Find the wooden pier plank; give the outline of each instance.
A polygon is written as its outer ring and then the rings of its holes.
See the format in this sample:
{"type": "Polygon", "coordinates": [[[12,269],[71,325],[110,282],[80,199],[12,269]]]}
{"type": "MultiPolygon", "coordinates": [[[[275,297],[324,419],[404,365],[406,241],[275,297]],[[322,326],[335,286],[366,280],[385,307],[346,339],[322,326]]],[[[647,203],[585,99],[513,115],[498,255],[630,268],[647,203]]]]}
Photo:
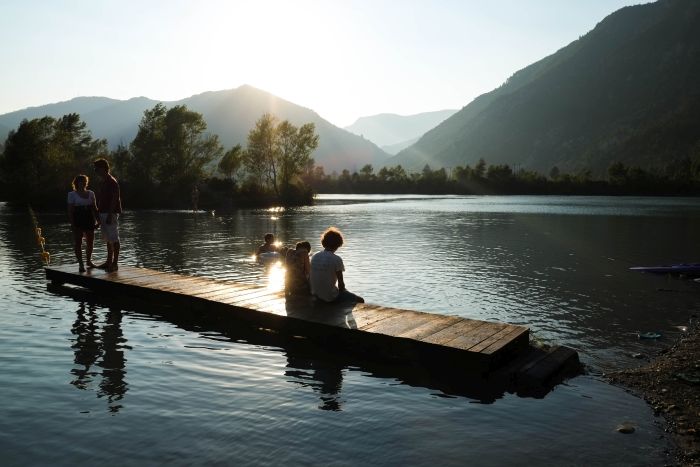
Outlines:
{"type": "Polygon", "coordinates": [[[401,333],[415,329],[421,325],[435,320],[437,316],[424,313],[407,311],[391,317],[360,328],[360,330],[392,336],[397,336],[401,333]]]}
{"type": "Polygon", "coordinates": [[[445,329],[461,321],[461,318],[452,316],[436,315],[434,319],[430,321],[420,325],[415,328],[399,333],[398,337],[404,337],[402,338],[421,340],[427,337],[445,329]]]}
{"type": "Polygon", "coordinates": [[[478,363],[479,368],[487,368],[500,353],[527,338],[528,329],[524,327],[367,304],[342,305],[324,304],[307,297],[286,300],[283,292],[272,290],[266,287],[194,276],[186,276],[142,268],[120,266],[120,270],[112,273],[96,270],[81,274],[73,266],[61,266],[46,269],[47,278],[58,283],[68,282],[90,288],[94,287],[103,290],[112,287],[126,293],[135,293],[142,297],[158,296],[158,301],[178,303],[196,310],[226,314],[229,309],[232,316],[259,323],[264,326],[283,326],[287,323],[294,324],[298,330],[302,326],[317,325],[320,329],[352,331],[356,339],[373,338],[372,347],[384,343],[390,351],[420,352],[421,346],[451,350],[450,358],[464,353],[467,362],[478,363]],[[398,346],[402,342],[411,342],[412,346],[398,346]]]}
{"type": "Polygon", "coordinates": [[[506,324],[496,323],[488,323],[473,329],[468,333],[463,333],[451,340],[444,342],[447,346],[465,350],[468,350],[498,333],[506,327],[506,324]]]}
{"type": "Polygon", "coordinates": [[[465,333],[470,333],[482,326],[489,324],[484,322],[467,319],[461,319],[461,320],[444,329],[420,339],[422,342],[426,342],[438,345],[443,345],[465,333]]]}

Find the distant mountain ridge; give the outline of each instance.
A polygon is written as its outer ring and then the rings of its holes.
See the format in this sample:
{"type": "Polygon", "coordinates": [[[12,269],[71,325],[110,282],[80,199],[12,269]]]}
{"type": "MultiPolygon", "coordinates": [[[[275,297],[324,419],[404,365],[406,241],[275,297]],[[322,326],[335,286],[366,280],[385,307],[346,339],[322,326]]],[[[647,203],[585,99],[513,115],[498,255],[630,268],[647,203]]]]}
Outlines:
{"type": "Polygon", "coordinates": [[[489,164],[504,164],[546,172],[554,166],[564,170],[592,169],[596,174],[604,173],[613,161],[647,168],[659,166],[682,157],[700,157],[700,6],[700,2],[689,0],[661,0],[656,3],[625,7],[608,16],[590,32],[557,52],[517,72],[500,87],[477,98],[457,113],[424,135],[418,142],[387,161],[387,165],[401,164],[410,168],[419,168],[427,164],[434,168],[473,165],[482,157],[489,164]]]}
{"type": "Polygon", "coordinates": [[[458,111],[454,109],[446,109],[437,111],[427,112],[404,116],[390,113],[384,113],[371,116],[362,117],[356,120],[352,125],[345,127],[346,130],[364,137],[383,148],[388,148],[389,152],[395,149],[395,153],[411,144],[426,132],[458,111]]]}
{"type": "Polygon", "coordinates": [[[292,103],[249,85],[244,85],[234,89],[206,92],[176,101],[158,101],[143,97],[136,97],[125,101],[101,97],[80,97],[63,102],[25,109],[0,116],[0,128],[16,129],[22,120],[42,117],[46,115],[57,117],[70,113],[78,113],[87,124],[94,138],[106,138],[111,149],[120,144],[128,145],[135,136],[144,111],[161,102],[168,108],[178,105],[185,105],[191,110],[201,113],[208,125],[207,132],[218,135],[225,148],[229,149],[238,143],[245,147],[248,133],[263,113],[271,113],[298,126],[310,122],[315,123],[320,145],[313,154],[317,164],[323,166],[327,172],[344,170],[358,170],[365,164],[380,165],[390,156],[373,143],[333,125],[311,110],[292,103]]]}

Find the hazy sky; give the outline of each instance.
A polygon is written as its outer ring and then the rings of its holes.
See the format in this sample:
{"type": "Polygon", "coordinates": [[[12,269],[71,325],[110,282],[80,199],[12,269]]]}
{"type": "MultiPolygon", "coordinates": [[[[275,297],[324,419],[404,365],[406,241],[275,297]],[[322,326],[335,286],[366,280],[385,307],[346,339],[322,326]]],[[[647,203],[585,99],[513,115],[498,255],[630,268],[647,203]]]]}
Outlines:
{"type": "Polygon", "coordinates": [[[561,48],[593,28],[605,16],[626,5],[646,3],[642,0],[351,0],[221,1],[137,0],[0,0],[0,113],[66,100],[79,96],[103,96],[120,99],[142,96],[165,101],[176,100],[205,91],[231,89],[246,83],[313,110],[337,126],[348,126],[358,117],[388,112],[404,115],[447,108],[461,108],[477,96],[500,85],[515,71],[561,48]]]}

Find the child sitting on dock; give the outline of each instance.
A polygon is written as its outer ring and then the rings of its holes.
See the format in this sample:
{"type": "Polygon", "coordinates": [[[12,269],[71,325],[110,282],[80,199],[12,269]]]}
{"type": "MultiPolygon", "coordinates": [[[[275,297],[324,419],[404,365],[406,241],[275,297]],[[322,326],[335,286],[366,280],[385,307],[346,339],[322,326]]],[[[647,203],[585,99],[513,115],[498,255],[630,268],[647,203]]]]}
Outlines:
{"type": "Polygon", "coordinates": [[[309,282],[310,266],[309,254],[311,248],[310,243],[306,241],[296,243],[295,249],[288,249],[286,253],[285,263],[286,267],[285,280],[285,292],[287,296],[294,295],[308,295],[310,290],[309,282]]]}
{"type": "Polygon", "coordinates": [[[311,293],[317,298],[325,302],[343,302],[364,303],[364,299],[350,292],[346,289],[343,277],[344,265],[342,258],[334,253],[344,242],[343,237],[340,231],[334,227],[330,227],[323,234],[321,238],[321,243],[325,250],[315,253],[310,260],[310,279],[311,293]]]}

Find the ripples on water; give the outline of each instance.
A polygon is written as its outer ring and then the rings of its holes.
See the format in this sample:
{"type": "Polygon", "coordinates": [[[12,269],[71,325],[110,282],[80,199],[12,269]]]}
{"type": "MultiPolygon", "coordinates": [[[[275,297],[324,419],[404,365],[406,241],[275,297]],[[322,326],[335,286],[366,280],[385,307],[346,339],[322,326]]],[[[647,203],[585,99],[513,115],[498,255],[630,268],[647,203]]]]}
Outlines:
{"type": "MultiPolygon", "coordinates": [[[[242,463],[373,464],[464,464],[479,458],[481,464],[520,464],[524,458],[534,465],[587,464],[658,464],[664,462],[659,425],[642,402],[589,376],[576,378],[539,400],[502,393],[496,401],[473,394],[452,395],[450,389],[410,368],[382,367],[302,340],[253,329],[219,329],[200,322],[162,318],[154,305],[103,298],[75,289],[47,290],[28,214],[0,204],[0,289],[4,321],[0,329],[0,407],[0,452],[6,465],[47,464],[242,463]],[[614,432],[615,425],[627,420],[637,423],[638,429],[631,437],[614,432]]],[[[629,273],[628,266],[700,260],[697,243],[700,227],[696,200],[628,198],[326,196],[314,207],[283,211],[241,211],[224,215],[166,211],[128,212],[122,222],[123,262],[179,273],[279,286],[279,279],[250,259],[253,251],[268,230],[288,244],[307,238],[317,250],[319,233],[330,224],[344,231],[347,244],[338,252],[345,259],[347,285],[373,303],[529,325],[537,338],[576,347],[594,375],[607,368],[634,364],[631,353],[651,354],[668,343],[698,308],[697,283],[629,273]],[[638,341],[636,330],[662,330],[662,341],[638,341]]],[[[38,213],[54,262],[71,263],[70,237],[62,213],[38,213]]]]}

